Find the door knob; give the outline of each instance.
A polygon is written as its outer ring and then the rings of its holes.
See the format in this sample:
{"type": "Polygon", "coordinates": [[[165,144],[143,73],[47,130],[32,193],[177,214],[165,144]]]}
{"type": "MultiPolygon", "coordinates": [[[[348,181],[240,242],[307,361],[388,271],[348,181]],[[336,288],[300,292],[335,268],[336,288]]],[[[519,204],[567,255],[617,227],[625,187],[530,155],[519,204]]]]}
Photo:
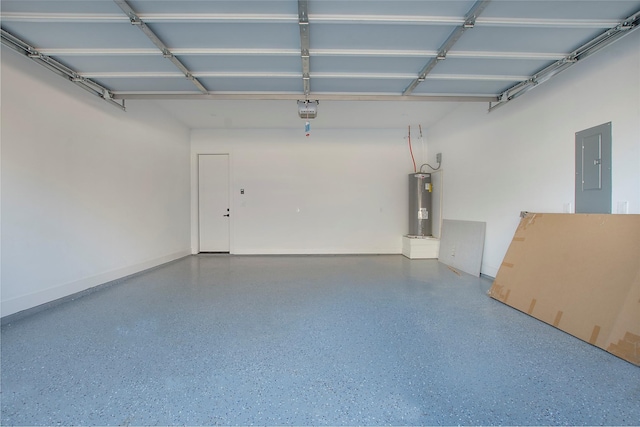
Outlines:
{"type": "Polygon", "coordinates": [[[222,216],[226,217],[229,217],[231,215],[229,214],[226,214],[222,216]]]}

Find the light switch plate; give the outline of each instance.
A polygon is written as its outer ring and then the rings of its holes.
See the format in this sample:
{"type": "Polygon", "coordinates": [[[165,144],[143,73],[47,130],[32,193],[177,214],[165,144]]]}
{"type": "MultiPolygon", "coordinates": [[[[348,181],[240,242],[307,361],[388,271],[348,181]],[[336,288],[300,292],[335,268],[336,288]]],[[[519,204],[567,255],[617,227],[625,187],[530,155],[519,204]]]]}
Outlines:
{"type": "Polygon", "coordinates": [[[618,201],[617,204],[617,213],[620,214],[628,214],[628,201],[618,201]]]}

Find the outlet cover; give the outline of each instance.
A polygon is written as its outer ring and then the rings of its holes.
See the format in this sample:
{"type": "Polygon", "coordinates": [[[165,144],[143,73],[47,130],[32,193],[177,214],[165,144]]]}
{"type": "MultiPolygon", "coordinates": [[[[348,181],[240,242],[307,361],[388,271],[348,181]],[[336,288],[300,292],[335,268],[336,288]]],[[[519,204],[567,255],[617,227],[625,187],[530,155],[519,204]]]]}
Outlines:
{"type": "Polygon", "coordinates": [[[618,201],[617,204],[617,213],[620,214],[628,214],[628,201],[618,201]]]}

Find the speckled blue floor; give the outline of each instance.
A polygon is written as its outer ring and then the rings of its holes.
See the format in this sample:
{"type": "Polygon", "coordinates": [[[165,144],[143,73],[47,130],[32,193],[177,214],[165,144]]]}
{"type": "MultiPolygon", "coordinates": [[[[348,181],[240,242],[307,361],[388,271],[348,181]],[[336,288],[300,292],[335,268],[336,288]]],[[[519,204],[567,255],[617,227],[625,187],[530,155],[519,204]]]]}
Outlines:
{"type": "Polygon", "coordinates": [[[206,255],[189,257],[48,310],[5,324],[2,328],[1,425],[539,425],[640,425],[640,369],[607,353],[485,296],[491,281],[454,273],[434,260],[409,260],[401,256],[332,256],[244,257],[206,255]]]}

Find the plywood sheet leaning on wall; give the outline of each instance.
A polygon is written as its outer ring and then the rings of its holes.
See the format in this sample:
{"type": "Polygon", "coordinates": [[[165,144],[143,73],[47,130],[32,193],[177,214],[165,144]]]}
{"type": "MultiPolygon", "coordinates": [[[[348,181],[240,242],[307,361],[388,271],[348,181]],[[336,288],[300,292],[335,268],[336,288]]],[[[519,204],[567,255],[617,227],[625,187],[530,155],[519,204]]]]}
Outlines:
{"type": "Polygon", "coordinates": [[[552,214],[528,213],[522,218],[489,293],[491,297],[603,349],[640,367],[640,215],[574,214],[552,214]]]}

